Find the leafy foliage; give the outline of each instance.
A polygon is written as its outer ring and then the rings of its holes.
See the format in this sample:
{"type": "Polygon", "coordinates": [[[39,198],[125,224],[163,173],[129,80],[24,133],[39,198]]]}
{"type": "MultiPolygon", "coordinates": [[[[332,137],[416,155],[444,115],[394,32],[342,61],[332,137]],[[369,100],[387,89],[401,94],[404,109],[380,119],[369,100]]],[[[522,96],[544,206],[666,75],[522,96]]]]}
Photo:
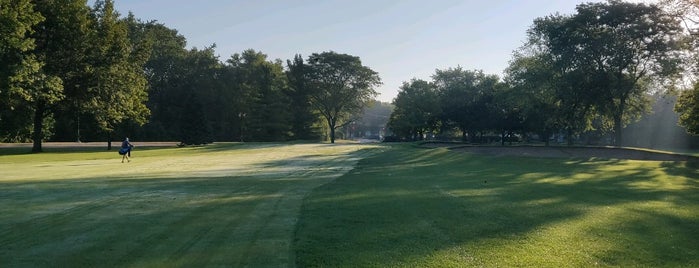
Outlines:
{"type": "Polygon", "coordinates": [[[577,7],[577,13],[569,16],[555,15],[535,20],[534,25],[530,31],[530,36],[534,44],[544,48],[546,53],[550,53],[554,60],[553,64],[559,72],[563,81],[567,81],[570,96],[581,96],[571,98],[575,107],[579,107],[583,113],[577,115],[584,117],[589,108],[594,108],[596,112],[611,119],[614,125],[615,145],[621,145],[622,127],[636,115],[629,116],[628,113],[641,112],[637,103],[642,103],[644,94],[648,90],[640,81],[651,76],[658,79],[671,78],[679,72],[681,29],[677,20],[655,5],[638,4],[616,1],[610,1],[606,3],[596,3],[582,4],[577,7]]]}
{"type": "Polygon", "coordinates": [[[687,132],[693,135],[699,135],[699,83],[694,85],[694,89],[682,92],[679,98],[675,107],[675,111],[680,114],[679,120],[679,124],[685,128],[687,132]]]}
{"type": "Polygon", "coordinates": [[[388,125],[395,134],[402,137],[407,137],[413,140],[420,139],[429,132],[438,130],[439,117],[441,114],[441,110],[438,93],[434,84],[423,80],[414,79],[409,82],[404,82],[397,96],[393,102],[395,108],[392,114],[388,125]]]}
{"type": "Polygon", "coordinates": [[[307,67],[301,55],[295,55],[293,61],[287,59],[287,69],[286,73],[289,86],[285,92],[291,101],[289,106],[291,117],[291,130],[294,139],[306,140],[313,139],[317,139],[321,136],[318,124],[320,116],[311,106],[311,100],[312,88],[308,86],[305,77],[307,71],[307,67]]]}
{"type": "Polygon", "coordinates": [[[379,85],[381,81],[378,73],[363,65],[358,57],[340,53],[332,52],[315,53],[308,57],[308,71],[305,78],[309,87],[311,87],[310,103],[325,119],[330,131],[330,141],[334,144],[336,128],[350,121],[351,115],[361,112],[362,108],[378,93],[372,88],[379,85]]]}

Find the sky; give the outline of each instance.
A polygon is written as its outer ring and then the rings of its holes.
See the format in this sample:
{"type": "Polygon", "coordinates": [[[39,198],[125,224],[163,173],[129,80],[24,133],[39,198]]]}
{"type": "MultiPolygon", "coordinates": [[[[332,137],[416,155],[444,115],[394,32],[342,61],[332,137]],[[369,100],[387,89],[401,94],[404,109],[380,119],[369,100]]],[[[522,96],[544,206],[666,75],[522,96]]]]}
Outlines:
{"type": "Polygon", "coordinates": [[[222,61],[249,48],[267,54],[270,60],[280,59],[284,62],[299,53],[305,60],[310,54],[331,51],[358,56],[364,65],[379,73],[383,84],[375,89],[380,95],[376,98],[385,102],[392,102],[402,84],[414,78],[429,80],[436,70],[460,66],[467,70],[481,70],[489,74],[502,75],[512,56],[512,52],[524,44],[527,30],[535,19],[557,13],[572,14],[581,0],[413,0],[142,0],[114,0],[117,11],[124,17],[130,12],[143,21],[155,20],[178,32],[186,38],[188,48],[203,48],[216,44],[216,53],[222,61]]]}

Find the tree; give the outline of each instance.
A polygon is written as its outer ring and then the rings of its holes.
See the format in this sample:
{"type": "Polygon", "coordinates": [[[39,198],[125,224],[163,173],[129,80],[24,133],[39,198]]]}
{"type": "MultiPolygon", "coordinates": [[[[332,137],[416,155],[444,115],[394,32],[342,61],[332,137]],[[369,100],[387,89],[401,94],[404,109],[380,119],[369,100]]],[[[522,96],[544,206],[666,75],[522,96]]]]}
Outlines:
{"type": "Polygon", "coordinates": [[[529,105],[521,102],[520,95],[515,88],[510,87],[508,84],[500,82],[495,76],[485,82],[483,87],[490,89],[474,108],[479,111],[483,111],[482,113],[485,119],[482,124],[485,129],[492,130],[500,134],[501,145],[504,145],[508,138],[511,144],[515,133],[522,133],[525,129],[524,125],[525,111],[525,107],[529,105]]]}
{"type": "Polygon", "coordinates": [[[511,89],[510,93],[515,105],[521,108],[523,122],[525,131],[530,131],[538,134],[543,141],[548,145],[549,138],[559,127],[564,126],[563,117],[566,107],[561,107],[561,99],[557,94],[556,79],[561,77],[554,69],[548,54],[525,50],[519,53],[515,53],[514,57],[506,71],[506,75],[505,80],[511,89]]]}
{"type": "MultiPolygon", "coordinates": [[[[134,36],[133,40],[150,39],[152,44],[149,58],[144,67],[144,72],[148,83],[148,100],[146,104],[151,113],[149,122],[144,125],[144,133],[147,138],[158,140],[178,140],[180,131],[180,115],[182,111],[182,101],[187,96],[180,92],[189,79],[185,70],[191,64],[185,60],[190,53],[186,48],[186,39],[175,30],[154,21],[144,23],[132,20],[130,28],[134,29],[143,28],[143,37],[134,36]]],[[[139,32],[131,29],[130,34],[135,34],[139,32]]]]}
{"type": "Polygon", "coordinates": [[[308,57],[308,71],[306,75],[307,85],[313,89],[309,100],[313,106],[325,119],[328,125],[331,143],[335,143],[335,130],[350,120],[349,116],[358,113],[377,93],[373,88],[381,84],[379,75],[368,67],[363,66],[359,57],[337,53],[332,52],[315,53],[308,57]]]}
{"type": "Polygon", "coordinates": [[[484,131],[489,128],[490,118],[490,111],[486,106],[491,99],[499,77],[485,74],[481,71],[468,71],[458,67],[444,70],[436,70],[436,72],[432,77],[438,92],[442,109],[441,119],[444,126],[448,126],[453,125],[462,131],[462,138],[464,141],[468,137],[473,142],[475,142],[476,133],[484,131]]]}
{"type": "Polygon", "coordinates": [[[76,0],[49,0],[45,1],[34,1],[36,10],[46,19],[35,27],[36,31],[31,35],[36,41],[35,55],[38,61],[44,63],[42,70],[45,78],[49,81],[48,85],[53,85],[51,89],[44,87],[46,93],[41,96],[49,96],[54,100],[58,97],[61,101],[50,101],[36,99],[33,106],[34,114],[34,124],[32,137],[34,144],[32,150],[36,152],[42,151],[41,143],[44,138],[44,121],[50,120],[51,116],[62,111],[68,111],[85,103],[85,98],[89,81],[89,63],[86,57],[89,53],[90,32],[93,26],[90,16],[90,9],[86,6],[84,1],[76,0]],[[60,78],[62,86],[56,86],[60,78]],[[57,94],[62,91],[62,95],[57,94]]]}
{"type": "Polygon", "coordinates": [[[570,16],[551,16],[544,19],[537,19],[530,33],[541,38],[548,50],[554,57],[558,66],[567,77],[563,81],[571,82],[576,80],[572,91],[587,91],[587,98],[576,104],[586,108],[585,102],[594,104],[595,111],[613,120],[614,144],[621,146],[622,128],[634,115],[629,114],[633,109],[632,101],[641,99],[647,89],[642,87],[641,81],[649,76],[658,79],[671,78],[678,73],[681,30],[677,20],[655,5],[637,4],[612,0],[606,3],[594,3],[582,4],[577,7],[577,14],[570,16]]]}
{"type": "Polygon", "coordinates": [[[290,109],[290,113],[292,117],[291,122],[291,130],[294,139],[303,140],[314,139],[318,139],[320,136],[319,130],[317,126],[320,116],[313,108],[311,104],[311,88],[306,83],[305,77],[307,70],[307,66],[304,62],[302,56],[297,54],[292,61],[287,59],[287,69],[286,73],[289,86],[285,92],[291,102],[290,109]]]}
{"type": "Polygon", "coordinates": [[[380,139],[385,135],[386,129],[390,116],[394,109],[394,107],[391,103],[376,101],[372,101],[363,111],[359,118],[360,118],[356,123],[356,128],[352,130],[356,138],[357,137],[361,137],[371,139],[380,139]]]}
{"type": "Polygon", "coordinates": [[[411,139],[421,139],[427,132],[437,130],[441,109],[438,96],[435,85],[426,81],[418,79],[414,79],[409,82],[403,82],[396,98],[392,101],[395,108],[390,117],[388,125],[394,134],[411,139]]]}
{"type": "MultiPolygon", "coordinates": [[[[230,99],[224,97],[219,90],[221,85],[217,79],[223,67],[214,52],[215,45],[201,50],[195,48],[187,52],[183,61],[181,62],[179,80],[171,95],[175,98],[173,107],[167,107],[173,114],[173,120],[177,120],[176,129],[180,139],[185,144],[200,144],[212,142],[212,130],[215,122],[221,122],[221,116],[227,114],[222,106],[230,99]]],[[[227,116],[223,118],[230,119],[227,116]]]]}
{"type": "Polygon", "coordinates": [[[40,141],[43,137],[42,133],[46,132],[44,121],[45,106],[53,104],[63,97],[61,80],[54,76],[46,75],[44,67],[45,63],[36,55],[36,41],[31,35],[35,33],[34,27],[46,19],[39,12],[35,11],[33,3],[28,0],[0,0],[0,63],[0,116],[0,141],[24,141],[30,138],[31,133],[40,138],[35,151],[41,151],[40,141]],[[32,122],[37,122],[32,132],[32,122]],[[37,120],[26,120],[33,117],[37,120]],[[35,116],[38,111],[39,117],[35,116]]]}
{"type": "Polygon", "coordinates": [[[184,104],[182,117],[181,118],[182,122],[180,123],[181,127],[181,133],[180,140],[182,144],[189,145],[199,145],[208,143],[210,138],[210,127],[208,124],[203,105],[200,101],[198,96],[192,91],[184,104]]]}
{"type": "Polygon", "coordinates": [[[679,124],[684,127],[689,134],[695,135],[699,135],[699,83],[696,83],[693,89],[694,90],[690,90],[682,92],[678,99],[678,100],[674,109],[679,115],[679,124]]]}
{"type": "Polygon", "coordinates": [[[284,93],[287,88],[287,79],[280,61],[274,62],[267,61],[267,55],[250,49],[243,52],[241,56],[242,62],[240,71],[242,75],[242,86],[248,91],[249,101],[249,110],[245,111],[246,115],[248,134],[257,140],[266,141],[278,141],[287,139],[289,135],[289,121],[290,121],[288,101],[287,97],[284,93]]]}
{"type": "Polygon", "coordinates": [[[91,52],[91,66],[92,82],[88,90],[89,100],[83,107],[93,116],[100,129],[108,134],[108,149],[111,149],[111,133],[118,124],[126,120],[142,125],[146,122],[150,112],[145,104],[148,97],[146,89],[146,79],[143,72],[143,67],[149,57],[149,50],[148,43],[132,44],[128,34],[128,25],[125,20],[120,20],[119,15],[114,9],[113,0],[97,0],[93,12],[95,29],[91,52]]]}

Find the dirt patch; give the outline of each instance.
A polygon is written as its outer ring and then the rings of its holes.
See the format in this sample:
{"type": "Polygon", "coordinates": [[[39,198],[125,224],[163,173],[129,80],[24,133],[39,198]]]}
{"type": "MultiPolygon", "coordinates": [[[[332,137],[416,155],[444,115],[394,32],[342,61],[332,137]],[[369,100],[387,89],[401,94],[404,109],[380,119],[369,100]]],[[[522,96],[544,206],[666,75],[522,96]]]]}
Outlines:
{"type": "Polygon", "coordinates": [[[548,158],[581,158],[618,159],[639,160],[662,161],[699,161],[699,158],[693,156],[631,148],[601,147],[565,147],[551,146],[547,147],[541,146],[476,146],[462,145],[451,143],[426,143],[422,146],[432,148],[445,147],[458,152],[466,152],[499,156],[547,157],[548,158]]]}

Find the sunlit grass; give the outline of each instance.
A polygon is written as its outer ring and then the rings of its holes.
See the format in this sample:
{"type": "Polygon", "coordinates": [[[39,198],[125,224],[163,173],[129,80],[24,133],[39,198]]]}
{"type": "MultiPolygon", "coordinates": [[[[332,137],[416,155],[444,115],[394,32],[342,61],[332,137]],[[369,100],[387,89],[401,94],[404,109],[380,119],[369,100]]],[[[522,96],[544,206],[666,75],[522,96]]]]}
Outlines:
{"type": "Polygon", "coordinates": [[[401,146],[361,161],[356,168],[344,176],[317,189],[305,201],[297,234],[297,264],[302,267],[472,267],[562,267],[615,266],[699,266],[699,176],[696,169],[681,162],[548,159],[483,156],[452,152],[444,149],[423,149],[401,146]]]}
{"type": "Polygon", "coordinates": [[[275,144],[234,143],[190,148],[135,149],[132,162],[122,164],[117,152],[96,148],[75,150],[53,149],[39,155],[0,150],[0,267],[55,266],[66,267],[133,266],[321,267],[560,267],[618,266],[622,267],[699,266],[699,174],[696,163],[621,160],[496,157],[401,145],[321,144],[275,144]]]}
{"type": "Polygon", "coordinates": [[[121,163],[121,157],[114,151],[107,152],[102,148],[74,150],[53,150],[40,154],[3,154],[0,161],[0,267],[108,267],[112,266],[161,267],[203,267],[212,266],[235,267],[278,267],[293,263],[292,238],[302,200],[313,188],[328,182],[350,169],[358,159],[371,152],[373,146],[310,144],[249,144],[220,144],[202,147],[155,149],[136,148],[131,163],[121,163]]]}

